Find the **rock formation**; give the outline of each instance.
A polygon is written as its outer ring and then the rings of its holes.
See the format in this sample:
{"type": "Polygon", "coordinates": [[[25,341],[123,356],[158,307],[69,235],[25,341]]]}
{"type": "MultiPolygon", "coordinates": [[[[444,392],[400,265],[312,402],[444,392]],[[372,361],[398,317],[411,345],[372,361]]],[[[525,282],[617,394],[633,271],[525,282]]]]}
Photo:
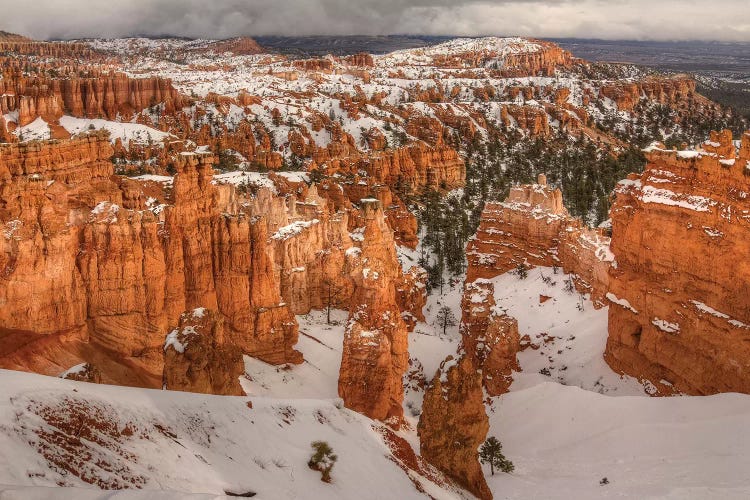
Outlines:
{"type": "Polygon", "coordinates": [[[613,257],[609,249],[609,238],[603,235],[601,231],[587,228],[580,220],[572,218],[564,207],[560,190],[548,186],[544,175],[540,174],[538,184],[513,187],[504,203],[486,203],[477,233],[467,246],[468,269],[466,282],[470,283],[479,278],[489,279],[514,269],[519,265],[534,266],[561,266],[566,273],[570,273],[578,289],[583,293],[590,293],[595,305],[603,305],[603,300],[608,288],[608,273],[613,257]]]}
{"type": "Polygon", "coordinates": [[[131,118],[133,114],[158,104],[164,104],[166,112],[171,112],[183,106],[184,99],[173,87],[170,80],[156,77],[136,79],[122,74],[105,74],[95,77],[76,77],[55,79],[39,77],[20,77],[0,80],[0,114],[18,111],[18,125],[23,126],[34,121],[39,116],[49,123],[59,119],[64,113],[78,117],[115,119],[119,116],[123,119],[131,118]]]}
{"type": "Polygon", "coordinates": [[[164,347],[164,389],[223,395],[245,395],[238,380],[244,372],[244,366],[240,349],[228,343],[224,332],[223,317],[214,311],[200,308],[182,314],[178,326],[167,335],[164,347]]]}
{"type": "Polygon", "coordinates": [[[224,320],[225,337],[244,352],[272,363],[301,362],[301,355],[292,348],[297,342],[297,323],[288,306],[282,301],[263,219],[253,219],[238,205],[233,187],[213,185],[213,158],[208,155],[178,155],[173,162],[177,173],[170,191],[158,194],[162,203],[148,202],[136,183],[112,178],[112,164],[105,160],[113,152],[105,136],[91,136],[68,141],[9,145],[0,148],[3,183],[0,216],[5,227],[0,264],[3,270],[0,282],[3,322],[0,353],[2,366],[57,375],[70,366],[89,361],[101,372],[103,382],[161,387],[164,337],[183,311],[203,306],[217,311],[224,320]]]}
{"type": "Polygon", "coordinates": [[[642,176],[633,175],[619,184],[612,210],[612,248],[617,264],[610,269],[609,334],[605,358],[614,369],[652,382],[657,393],[667,394],[677,391],[692,394],[710,394],[720,392],[750,392],[750,264],[747,259],[750,225],[748,221],[750,184],[750,134],[744,134],[738,157],[731,141],[731,131],[713,134],[700,151],[670,151],[657,144],[647,149],[648,164],[642,176]]]}
{"type": "Polygon", "coordinates": [[[478,458],[478,448],[484,441],[489,429],[489,421],[485,411],[481,378],[469,356],[463,356],[457,360],[450,356],[442,364],[425,393],[422,410],[417,429],[420,442],[420,453],[423,458],[480,499],[492,499],[492,494],[487,485],[478,458]]]}
{"type": "Polygon", "coordinates": [[[473,365],[481,369],[483,385],[489,396],[498,396],[508,391],[512,380],[512,372],[521,370],[516,357],[520,347],[520,339],[517,320],[495,309],[494,286],[489,280],[478,279],[475,281],[466,283],[462,300],[462,316],[460,328],[463,349],[471,359],[473,365]]]}
{"type": "Polygon", "coordinates": [[[361,248],[350,250],[347,254],[351,276],[354,282],[354,292],[351,298],[350,314],[345,332],[338,387],[338,391],[347,407],[373,418],[389,422],[395,427],[399,427],[403,414],[403,391],[402,378],[408,367],[408,350],[407,327],[402,318],[398,305],[396,288],[401,275],[401,268],[396,255],[391,231],[383,220],[383,213],[378,201],[374,199],[363,199],[361,203],[365,226],[361,248]]]}

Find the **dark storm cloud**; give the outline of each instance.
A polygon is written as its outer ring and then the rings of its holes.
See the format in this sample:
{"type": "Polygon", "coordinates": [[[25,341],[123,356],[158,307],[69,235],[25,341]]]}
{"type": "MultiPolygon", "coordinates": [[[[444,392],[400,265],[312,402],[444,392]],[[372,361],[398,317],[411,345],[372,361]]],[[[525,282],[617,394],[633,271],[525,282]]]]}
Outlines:
{"type": "Polygon", "coordinates": [[[451,0],[134,0],[126,1],[40,0],[20,1],[0,0],[0,29],[40,38],[111,37],[166,34],[193,37],[223,38],[238,35],[379,34],[402,33],[425,34],[513,34],[546,37],[586,37],[664,40],[669,39],[693,39],[750,41],[750,0],[714,0],[710,2],[694,0],[451,0]]]}

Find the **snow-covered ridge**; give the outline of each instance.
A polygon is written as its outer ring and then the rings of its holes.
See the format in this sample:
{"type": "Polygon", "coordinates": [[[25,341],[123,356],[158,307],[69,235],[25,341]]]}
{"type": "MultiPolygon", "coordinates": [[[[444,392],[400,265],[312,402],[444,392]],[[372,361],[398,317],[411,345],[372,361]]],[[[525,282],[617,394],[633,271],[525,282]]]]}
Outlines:
{"type": "Polygon", "coordinates": [[[516,37],[509,38],[491,37],[481,38],[457,38],[434,46],[400,50],[376,57],[376,61],[386,63],[408,65],[420,65],[432,63],[433,58],[470,53],[479,53],[501,58],[511,54],[540,52],[543,48],[540,44],[527,39],[516,37]]]}

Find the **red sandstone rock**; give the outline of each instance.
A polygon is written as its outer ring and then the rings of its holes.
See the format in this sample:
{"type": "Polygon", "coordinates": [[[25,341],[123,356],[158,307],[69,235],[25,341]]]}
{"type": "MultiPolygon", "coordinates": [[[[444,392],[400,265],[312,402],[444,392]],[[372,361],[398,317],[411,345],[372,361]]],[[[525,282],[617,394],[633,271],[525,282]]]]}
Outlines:
{"type": "Polygon", "coordinates": [[[600,231],[587,228],[580,221],[569,216],[562,203],[562,192],[546,185],[546,177],[541,173],[538,184],[513,187],[505,203],[486,203],[476,235],[467,246],[468,267],[467,272],[467,284],[478,278],[491,278],[516,268],[520,264],[538,266],[561,266],[566,273],[570,273],[578,290],[583,293],[589,293],[596,307],[604,306],[604,296],[608,290],[609,270],[614,257],[609,250],[609,238],[604,236],[600,231]]]}
{"type": "Polygon", "coordinates": [[[239,384],[239,376],[244,373],[244,365],[240,349],[226,342],[223,317],[214,311],[200,308],[182,314],[178,326],[167,335],[164,347],[164,389],[211,394],[228,395],[246,395],[239,384]]]}
{"type": "Polygon", "coordinates": [[[397,259],[391,231],[384,222],[378,200],[362,200],[362,212],[366,222],[361,250],[349,252],[351,276],[355,284],[354,292],[351,298],[350,314],[345,333],[338,387],[339,394],[347,407],[373,418],[389,422],[395,427],[399,426],[403,416],[403,391],[402,378],[408,367],[407,327],[401,316],[396,296],[396,285],[401,273],[401,267],[397,259]]]}
{"type": "Polygon", "coordinates": [[[492,494],[487,485],[478,458],[478,448],[484,441],[489,429],[489,423],[484,406],[481,378],[470,357],[466,356],[456,360],[450,355],[442,364],[425,393],[422,410],[417,428],[420,441],[420,453],[423,458],[450,477],[473,494],[482,499],[492,499],[492,494]]]}
{"type": "Polygon", "coordinates": [[[498,396],[507,392],[512,381],[512,372],[521,370],[516,357],[520,347],[520,341],[517,320],[495,310],[494,287],[491,282],[480,279],[473,282],[466,282],[461,304],[462,310],[461,331],[463,348],[472,361],[473,365],[481,369],[483,384],[489,396],[498,396]]]}
{"type": "Polygon", "coordinates": [[[56,375],[68,367],[91,359],[107,383],[161,387],[163,334],[187,308],[208,307],[223,315],[227,338],[246,353],[273,363],[301,362],[301,355],[292,349],[297,339],[296,319],[281,298],[270,252],[265,221],[251,219],[238,208],[231,186],[213,186],[213,158],[205,155],[178,155],[174,166],[177,171],[168,201],[156,213],[146,209],[133,181],[113,182],[112,164],[104,160],[113,152],[105,136],[93,136],[68,141],[0,146],[0,175],[4,179],[0,217],[6,233],[2,240],[0,294],[4,302],[3,333],[0,337],[0,363],[4,366],[56,375]]]}
{"type": "Polygon", "coordinates": [[[750,183],[748,164],[750,157],[750,135],[745,134],[739,157],[735,158],[730,144],[731,134],[724,132],[710,137],[716,143],[705,146],[710,153],[666,151],[657,147],[649,148],[647,167],[641,176],[632,175],[619,185],[611,213],[613,224],[612,250],[618,264],[610,269],[609,335],[605,358],[614,369],[652,382],[659,393],[668,394],[676,390],[692,394],[710,394],[720,392],[750,392],[750,264],[742,256],[748,254],[748,222],[750,183]],[[728,159],[716,155],[725,152],[728,159]]]}

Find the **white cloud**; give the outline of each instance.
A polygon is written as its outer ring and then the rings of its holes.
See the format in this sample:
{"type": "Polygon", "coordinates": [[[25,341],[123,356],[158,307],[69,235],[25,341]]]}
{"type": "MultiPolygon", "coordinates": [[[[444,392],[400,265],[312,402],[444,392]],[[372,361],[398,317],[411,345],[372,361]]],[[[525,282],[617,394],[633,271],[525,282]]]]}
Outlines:
{"type": "Polygon", "coordinates": [[[37,0],[30,2],[0,0],[0,9],[3,13],[0,28],[39,38],[97,36],[115,37],[138,34],[155,35],[164,34],[218,38],[238,35],[385,34],[393,33],[467,35],[496,34],[513,34],[542,37],[578,37],[616,39],[668,40],[702,39],[707,40],[750,41],[750,2],[746,0],[715,0],[711,2],[692,0],[506,0],[493,1],[471,0],[172,0],[131,0],[127,2],[93,2],[81,0],[37,0]]]}

